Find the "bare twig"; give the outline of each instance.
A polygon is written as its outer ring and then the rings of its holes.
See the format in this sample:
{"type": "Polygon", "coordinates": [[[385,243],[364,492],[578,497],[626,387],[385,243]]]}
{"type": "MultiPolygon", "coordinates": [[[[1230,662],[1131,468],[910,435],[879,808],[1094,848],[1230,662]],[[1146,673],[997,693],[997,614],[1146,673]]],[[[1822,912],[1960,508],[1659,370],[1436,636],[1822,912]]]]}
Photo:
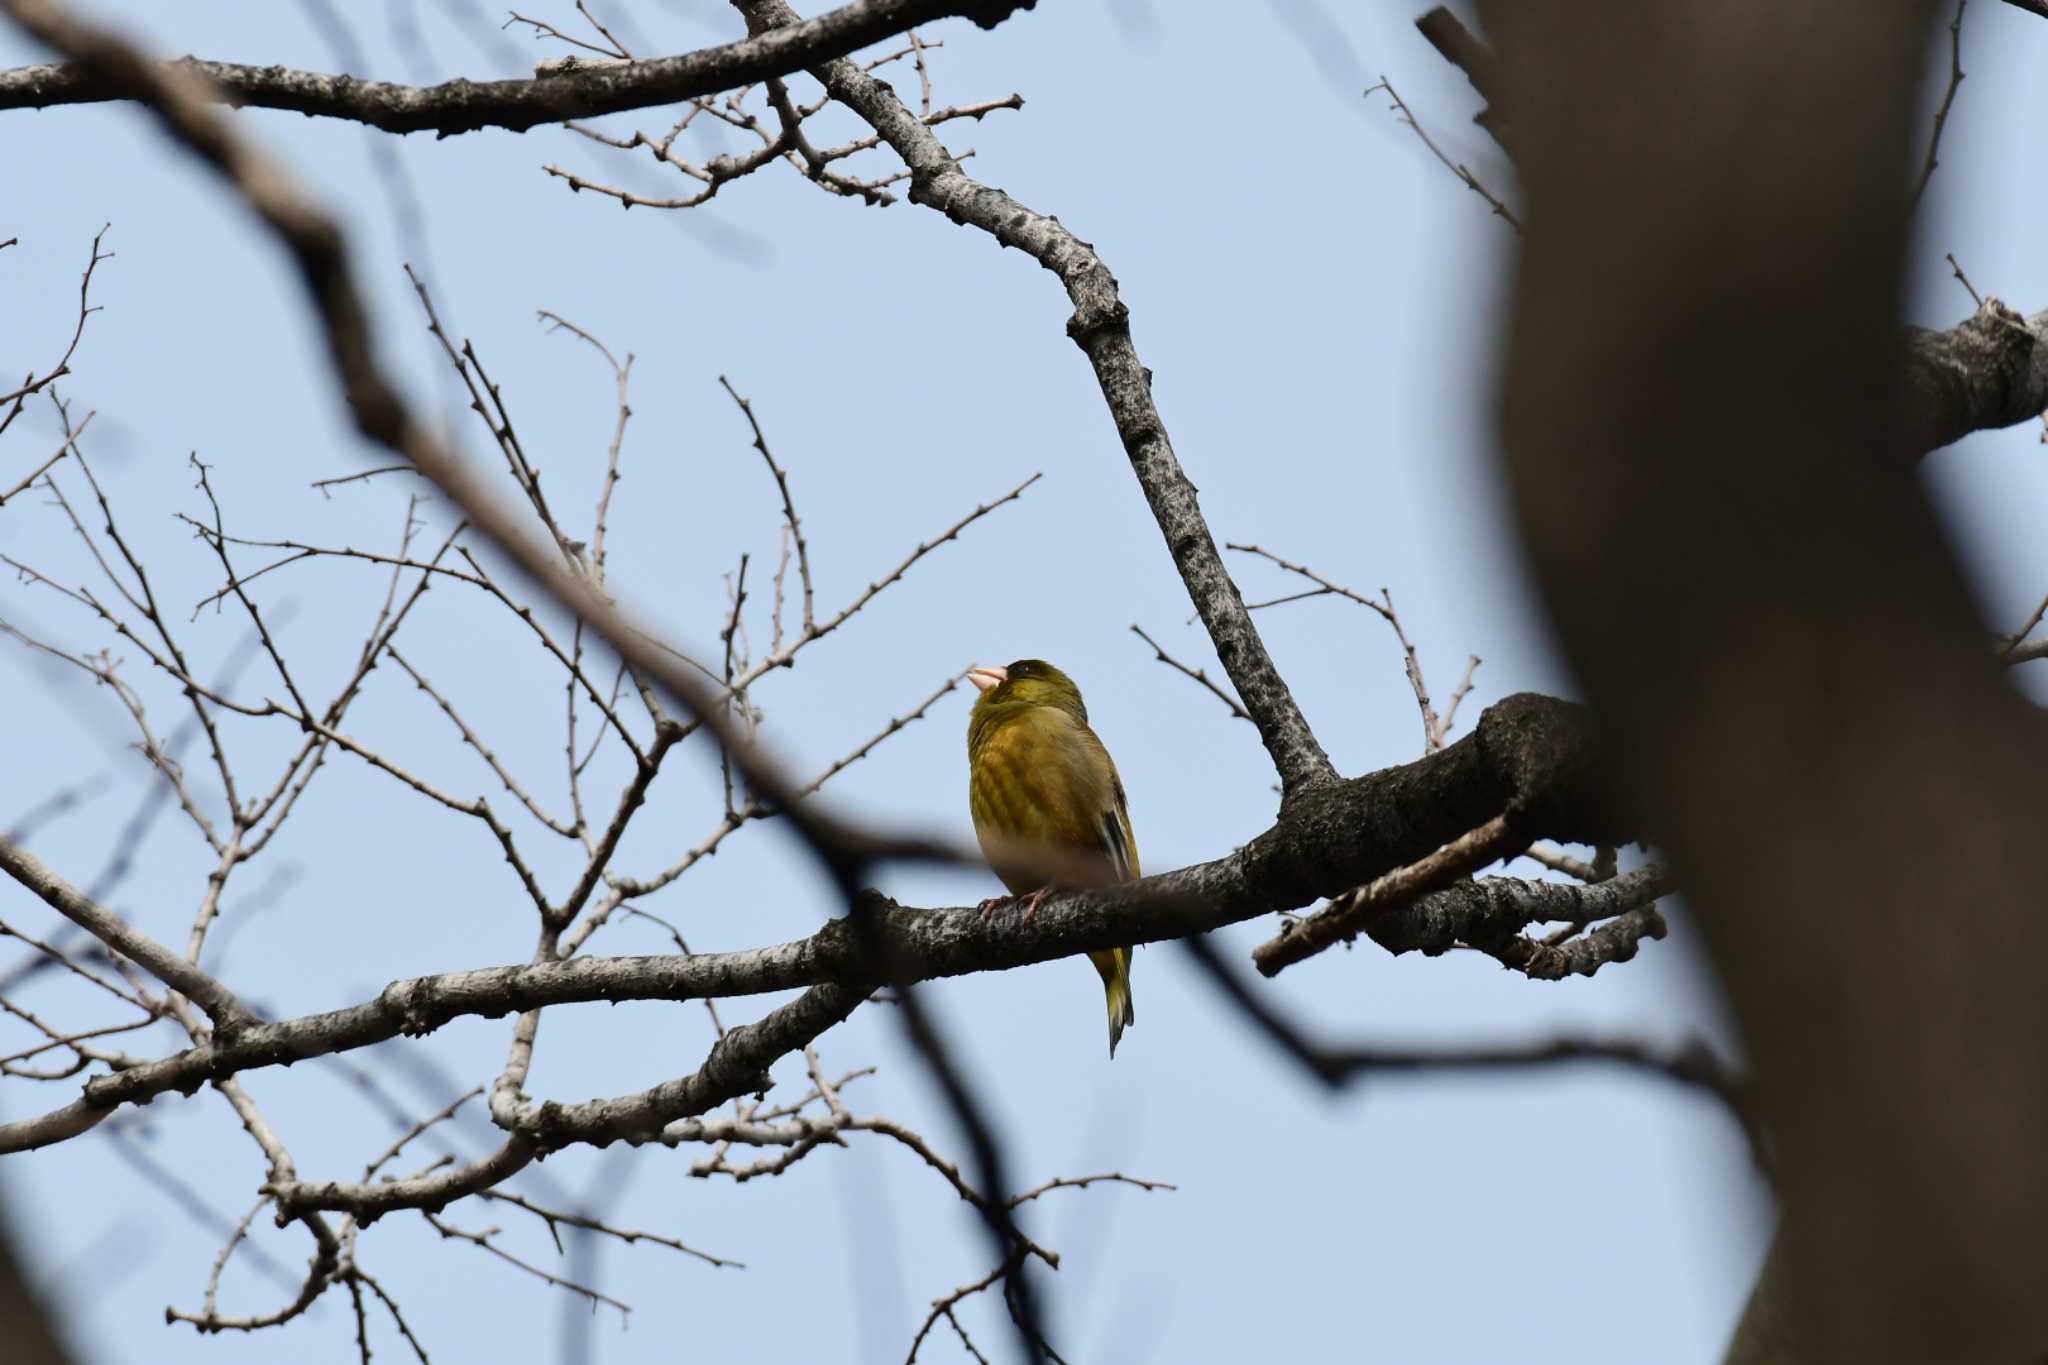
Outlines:
{"type": "Polygon", "coordinates": [[[1947,27],[1949,36],[1950,70],[1944,95],[1934,117],[1931,133],[1921,169],[1913,194],[1916,203],[1922,198],[1938,165],[1938,149],[1958,89],[1966,74],[1960,65],[1960,45],[1963,22],[1968,0],[1957,0],[1955,11],[1947,27]]]}
{"type": "Polygon", "coordinates": [[[556,1275],[506,1251],[492,1240],[499,1231],[494,1228],[473,1232],[454,1226],[431,1212],[421,1210],[421,1217],[445,1239],[462,1241],[473,1245],[519,1270],[552,1286],[567,1290],[588,1300],[593,1306],[601,1304],[617,1310],[623,1319],[630,1316],[630,1306],[594,1288],[556,1275]]]}
{"type": "Polygon", "coordinates": [[[966,676],[966,669],[948,679],[907,713],[890,719],[881,730],[834,762],[801,789],[799,794],[806,797],[816,793],[824,784],[855,763],[864,758],[883,742],[909,725],[921,719],[939,700],[953,691],[966,676]]]}
{"type": "Polygon", "coordinates": [[[313,481],[309,486],[323,491],[336,486],[367,480],[389,473],[414,473],[412,466],[403,464],[381,466],[340,476],[313,481]]]}
{"type": "MultiPolygon", "coordinates": [[[[70,363],[77,351],[89,317],[100,309],[90,304],[90,285],[97,266],[104,260],[112,259],[114,253],[101,251],[101,244],[111,225],[105,225],[94,236],[88,261],[80,280],[78,313],[73,334],[58,361],[39,376],[30,374],[16,390],[0,394],[0,404],[8,407],[6,414],[0,417],[0,433],[4,433],[19,415],[28,398],[71,372],[70,363]]],[[[4,74],[0,74],[0,82],[4,82],[4,74]]]]}
{"type": "Polygon", "coordinates": [[[629,1244],[643,1241],[668,1248],[718,1267],[746,1268],[744,1262],[708,1253],[661,1234],[618,1227],[584,1215],[548,1209],[516,1194],[487,1189],[478,1192],[478,1197],[487,1201],[505,1203],[532,1213],[546,1224],[559,1252],[563,1249],[558,1227],[565,1226],[595,1232],[629,1244]]]}
{"type": "Polygon", "coordinates": [[[1425,752],[1441,750],[1451,729],[1457,707],[1469,693],[1480,659],[1472,655],[1460,683],[1452,697],[1447,712],[1440,718],[1433,705],[1414,644],[1407,635],[1388,588],[1382,586],[1379,599],[1369,597],[1256,545],[1229,543],[1226,549],[1263,558],[1280,568],[1313,584],[1312,588],[1252,606],[1252,610],[1325,596],[1338,596],[1371,610],[1392,629],[1403,652],[1405,673],[1418,704],[1425,733],[1425,752]]]}
{"type": "Polygon", "coordinates": [[[1201,685],[1225,705],[1234,717],[1249,722],[1251,718],[1238,701],[1207,675],[1205,670],[1187,665],[1167,654],[1161,646],[1135,623],[1130,626],[1131,631],[1155,651],[1156,659],[1201,685]]]}
{"type": "Polygon", "coordinates": [[[1105,1182],[1128,1185],[1147,1191],[1176,1191],[1178,1186],[1165,1182],[1145,1180],[1118,1172],[1111,1172],[1080,1177],[1057,1177],[1012,1197],[1011,1204],[1015,1207],[1056,1189],[1078,1189],[1105,1182]]]}
{"type": "Polygon", "coordinates": [[[754,447],[761,455],[777,485],[781,498],[785,522],[792,538],[802,595],[802,630],[807,633],[815,628],[814,587],[807,543],[793,500],[786,471],[776,460],[769,447],[750,400],[740,395],[725,375],[719,375],[718,381],[741,411],[751,429],[754,447]]]}
{"type": "Polygon", "coordinates": [[[477,1086],[459,1096],[434,1114],[415,1123],[402,1133],[382,1154],[366,1165],[363,1177],[366,1181],[372,1179],[382,1167],[392,1161],[413,1141],[437,1125],[448,1120],[469,1101],[482,1095],[485,1088],[477,1086]]]}
{"type": "Polygon", "coordinates": [[[53,453],[5,492],[0,492],[0,507],[4,507],[8,500],[24,492],[68,454],[73,453],[78,439],[89,425],[94,414],[89,412],[77,425],[75,429],[66,431],[64,439],[53,453]]]}
{"type": "Polygon", "coordinates": [[[497,777],[504,788],[541,824],[564,837],[576,837],[577,829],[549,814],[504,766],[492,749],[479,738],[446,697],[431,684],[421,672],[392,646],[387,646],[384,653],[409,676],[419,690],[431,698],[457,729],[465,745],[479,754],[497,777]]]}
{"type": "Polygon", "coordinates": [[[1401,121],[1413,130],[1433,156],[1487,203],[1494,214],[1502,219],[1519,235],[1524,231],[1521,222],[1505,203],[1486,188],[1466,165],[1455,161],[1440,147],[1422,126],[1410,108],[1383,74],[1377,83],[1363,93],[1368,97],[1383,90],[1389,97],[1401,121]]]}
{"type": "Polygon", "coordinates": [[[1332,902],[1316,913],[1289,925],[1282,933],[1253,950],[1253,960],[1262,975],[1269,977],[1364,929],[1372,919],[1524,848],[1527,843],[1503,814],[1414,863],[1395,870],[1332,902]]]}

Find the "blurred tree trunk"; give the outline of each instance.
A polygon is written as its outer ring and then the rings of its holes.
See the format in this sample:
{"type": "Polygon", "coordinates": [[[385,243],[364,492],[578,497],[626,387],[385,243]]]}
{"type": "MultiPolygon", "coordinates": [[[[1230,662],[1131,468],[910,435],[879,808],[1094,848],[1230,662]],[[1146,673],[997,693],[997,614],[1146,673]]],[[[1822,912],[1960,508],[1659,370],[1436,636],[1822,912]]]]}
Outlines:
{"type": "Polygon", "coordinates": [[[1925,0],[1843,5],[1814,0],[1495,0],[1485,9],[1531,211],[1511,304],[1500,415],[1507,471],[1540,591],[1616,759],[1612,778],[1677,864],[1750,1047],[1781,1157],[1788,1324],[1801,1361],[2022,1362],[2048,1345],[2048,994],[2037,978],[2048,947],[2039,876],[2048,752],[2039,714],[2006,686],[1961,569],[1905,463],[1899,303],[1906,273],[1914,99],[1932,15],[1925,0]]]}
{"type": "Polygon", "coordinates": [[[1800,1365],[1800,1358],[1792,1342],[1790,1322],[1790,1293],[1785,1272],[1784,1240],[1775,1236],[1724,1357],[1724,1365],[1800,1365]]]}
{"type": "Polygon", "coordinates": [[[10,1365],[71,1365],[72,1358],[56,1334],[56,1330],[23,1271],[23,1266],[7,1227],[4,1202],[0,1200],[0,1357],[10,1365]]]}

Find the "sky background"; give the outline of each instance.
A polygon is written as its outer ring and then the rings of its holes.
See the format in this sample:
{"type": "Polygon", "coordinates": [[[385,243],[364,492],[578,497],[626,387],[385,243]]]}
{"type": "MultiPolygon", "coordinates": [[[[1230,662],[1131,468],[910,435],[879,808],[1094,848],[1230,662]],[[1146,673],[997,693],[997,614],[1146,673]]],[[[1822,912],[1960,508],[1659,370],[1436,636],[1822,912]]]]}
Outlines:
{"type": "MultiPolygon", "coordinates": [[[[542,164],[664,195],[686,184],[562,130],[397,140],[350,125],[251,111],[238,119],[346,221],[388,363],[479,460],[497,457],[456,394],[400,267],[421,269],[453,334],[474,339],[560,509],[587,525],[615,415],[611,373],[591,350],[536,321],[548,308],[637,359],[610,563],[617,591],[684,646],[713,651],[738,556],[754,555],[748,627],[761,646],[779,508],[720,374],[751,399],[797,495],[827,612],[977,504],[1045,475],[755,692],[769,744],[806,774],[856,746],[967,664],[1044,655],[1073,673],[1124,775],[1145,865],[1154,872],[1221,855],[1271,823],[1272,775],[1254,734],[1129,633],[1138,623],[1185,660],[1217,671],[1044,270],[927,210],[833,198],[777,166],[682,214],[570,193],[542,164]]],[[[941,131],[981,177],[1093,241],[1119,279],[1160,408],[1219,540],[1257,543],[1365,591],[1390,588],[1440,699],[1472,652],[1485,657],[1459,729],[1508,692],[1572,690],[1524,585],[1489,459],[1491,336],[1513,237],[1365,87],[1388,76],[1443,145],[1505,194],[1513,180],[1469,118],[1477,101],[1411,28],[1413,6],[1079,4],[1048,0],[986,35],[958,20],[929,30],[939,104],[1025,95],[1026,108],[941,131]]],[[[1166,948],[1136,960],[1138,1023],[1107,1063],[1098,982],[1078,961],[939,983],[927,995],[1004,1128],[1018,1182],[1116,1169],[1179,1187],[1055,1192],[1024,1220],[1065,1262],[1039,1285],[1062,1353],[1083,1361],[1705,1362],[1717,1359],[1768,1238],[1768,1209],[1733,1125],[1697,1095],[1594,1067],[1508,1077],[1383,1079],[1332,1097],[1307,1084],[1166,948]]],[[[203,512],[188,455],[209,463],[231,533],[389,550],[405,515],[409,476],[309,488],[384,460],[350,433],[289,267],[241,211],[128,107],[4,113],[10,192],[0,204],[0,373],[44,369],[68,338],[92,233],[112,224],[67,399],[95,413],[85,447],[198,672],[214,676],[247,633],[244,617],[191,607],[221,584],[218,563],[175,514],[203,512]]],[[[628,1326],[399,1214],[366,1231],[359,1248],[437,1360],[901,1360],[931,1299],[988,1271],[983,1230],[934,1173],[887,1140],[860,1134],[769,1181],[692,1180],[689,1151],[561,1152],[513,1186],[747,1262],[722,1270],[651,1247],[604,1247],[597,1282],[634,1308],[628,1326]]],[[[533,915],[484,829],[337,755],[270,851],[239,873],[207,958],[243,996],[282,1016],[352,1004],[397,977],[525,960],[533,915]]],[[[162,1311],[197,1307],[222,1232],[253,1200],[263,1166],[218,1095],[162,1099],[65,1146],[0,1162],[13,1229],[88,1361],[353,1360],[353,1320],[339,1291],[281,1332],[201,1338],[162,1311]]],[[[1674,906],[1672,937],[1590,980],[1535,984],[1481,959],[1331,952],[1261,988],[1324,1037],[1443,1043],[1581,1031],[1727,1041],[1689,922],[1674,906]]],[[[2048,301],[2036,157],[2048,24],[1988,1],[1969,9],[1961,87],[1916,249],[1915,318],[1949,326],[1971,310],[1942,255],[2026,311],[2048,301]]],[[[112,8],[161,50],[413,81],[511,75],[552,54],[472,0],[348,7],[345,29],[321,3],[112,8]]],[[[97,778],[87,801],[34,833],[31,849],[78,885],[101,876],[150,780],[108,693],[0,640],[0,829],[52,791],[97,778]]],[[[560,676],[509,616],[452,589],[433,591],[398,642],[547,804],[563,805],[560,676]]],[[[1325,598],[1260,613],[1270,649],[1343,772],[1414,758],[1422,733],[1392,633],[1362,609],[1325,598]]],[[[1971,438],[1926,469],[1998,628],[2014,629],[2048,585],[2039,425],[1971,438]]],[[[646,905],[710,951],[802,936],[835,911],[830,895],[784,833],[752,828],[646,905]]],[[[696,1068],[711,1036],[701,1007],[644,1004],[550,1011],[528,1090],[566,1102],[623,1093],[696,1068]]],[[[858,817],[967,838],[964,687],[831,784],[829,800],[858,817]]],[[[342,1067],[321,1064],[248,1078],[307,1179],[354,1178],[399,1129],[342,1067]]],[[[259,584],[293,668],[318,691],[345,677],[385,583],[360,563],[287,567],[259,584]]],[[[387,665],[374,674],[347,728],[455,793],[511,804],[427,699],[387,665]]],[[[819,1042],[828,1070],[877,1065],[846,1096],[966,1152],[888,1010],[867,1008],[819,1042]]],[[[418,1115],[498,1073],[509,1026],[477,1019],[349,1058],[418,1115]]],[[[156,936],[182,944],[208,861],[174,810],[152,824],[109,902],[156,936]]],[[[674,757],[616,861],[633,874],[667,864],[718,821],[717,764],[699,741],[674,757]]],[[[224,1313],[271,1311],[304,1270],[306,1237],[260,1223],[222,1287],[224,1313]]],[[[72,585],[96,572],[57,512],[36,492],[0,508],[0,549],[72,585]]],[[[725,5],[677,1],[618,9],[627,42],[663,54],[737,36],[725,5]]],[[[111,643],[69,602],[9,579],[0,618],[71,649],[111,643]]],[[[996,891],[986,874],[892,869],[883,888],[908,904],[966,904],[996,891]]],[[[545,1266],[558,1260],[540,1225],[473,1202],[448,1215],[545,1266]]],[[[295,736],[281,721],[227,727],[242,783],[263,786],[295,736]]],[[[55,449],[56,425],[39,404],[0,443],[0,487],[55,449]]],[[[514,825],[556,895],[575,872],[562,844],[523,818],[514,825]]],[[[106,1011],[49,979],[22,998],[79,1027],[106,1011]]],[[[0,1083],[0,1119],[55,1108],[72,1089],[0,1083]]],[[[115,649],[166,732],[178,700],[130,649],[115,649]]],[[[595,952],[665,952],[666,933],[638,921],[601,932],[595,952]]],[[[1015,1349],[987,1298],[962,1318],[999,1360],[1015,1349]]],[[[41,934],[55,919],[10,884],[0,918],[41,934]]],[[[1231,557],[1249,598],[1292,590],[1271,566],[1231,557]]],[[[474,1106],[442,1134],[471,1154],[494,1136],[474,1106]]],[[[252,663],[232,690],[256,701],[280,685],[252,663]]],[[[1239,962],[1272,920],[1217,935],[1239,962]]],[[[198,749],[187,760],[202,802],[222,800],[198,749]]],[[[379,1358],[406,1358],[386,1318],[372,1321],[379,1358]]],[[[126,1040],[131,1051],[175,1049],[169,1026],[126,1040]]],[[[603,121],[615,132],[666,127],[654,112],[603,121]]],[[[919,1359],[965,1358],[941,1327],[919,1359]]],[[[0,32],[0,65],[42,59],[0,32]]],[[[777,1001],[726,1003],[729,1024],[777,1001]]],[[[531,12],[569,29],[572,4],[531,12]]]]}

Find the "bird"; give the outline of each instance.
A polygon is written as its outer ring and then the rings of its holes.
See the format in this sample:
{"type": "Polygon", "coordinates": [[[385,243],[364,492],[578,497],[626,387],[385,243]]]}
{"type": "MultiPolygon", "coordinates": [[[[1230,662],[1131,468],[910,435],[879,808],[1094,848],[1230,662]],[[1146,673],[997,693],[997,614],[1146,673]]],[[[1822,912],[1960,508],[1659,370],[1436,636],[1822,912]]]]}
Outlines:
{"type": "MultiPolygon", "coordinates": [[[[976,666],[966,675],[979,691],[970,716],[968,734],[970,813],[985,858],[1012,895],[984,903],[984,910],[1023,898],[1027,919],[1052,890],[1120,884],[1142,875],[1124,787],[1107,749],[1089,725],[1081,691],[1069,676],[1043,659],[1022,659],[1003,667],[976,666]],[[1034,844],[1044,851],[1037,860],[1030,855],[1034,844]]],[[[1125,1028],[1135,1022],[1130,979],[1130,947],[1088,953],[1105,986],[1111,1059],[1125,1028]]]]}

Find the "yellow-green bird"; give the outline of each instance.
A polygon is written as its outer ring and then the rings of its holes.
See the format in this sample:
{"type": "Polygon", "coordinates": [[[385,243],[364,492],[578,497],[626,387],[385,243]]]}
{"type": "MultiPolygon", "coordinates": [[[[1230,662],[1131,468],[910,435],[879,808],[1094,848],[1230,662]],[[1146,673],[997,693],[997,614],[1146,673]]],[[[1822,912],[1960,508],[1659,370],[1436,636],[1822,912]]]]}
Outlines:
{"type": "MultiPolygon", "coordinates": [[[[1142,875],[1124,789],[1109,753],[1089,725],[1080,689],[1065,673],[1045,661],[1026,658],[1004,667],[976,667],[967,674],[980,692],[971,714],[968,735],[971,815],[984,855],[1014,898],[1027,896],[1027,917],[1053,889],[1109,885],[1133,880],[1142,875]],[[1035,862],[1030,854],[1034,845],[1045,852],[1035,862]]],[[[1130,983],[1130,947],[1088,953],[1106,988],[1111,1057],[1126,1026],[1135,1022],[1130,983]]]]}

